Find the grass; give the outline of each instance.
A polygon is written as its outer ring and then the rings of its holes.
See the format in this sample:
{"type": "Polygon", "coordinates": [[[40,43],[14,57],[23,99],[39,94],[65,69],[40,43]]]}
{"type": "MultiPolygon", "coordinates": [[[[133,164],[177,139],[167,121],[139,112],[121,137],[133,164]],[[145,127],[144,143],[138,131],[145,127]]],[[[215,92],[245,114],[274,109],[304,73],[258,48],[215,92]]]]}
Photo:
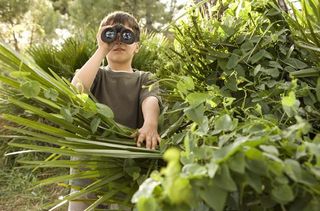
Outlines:
{"type": "MultiPolygon", "coordinates": [[[[8,211],[19,210],[29,210],[31,211],[42,210],[41,207],[46,203],[51,202],[61,196],[66,194],[65,188],[60,187],[56,185],[50,185],[37,188],[33,189],[30,189],[35,181],[41,178],[45,178],[49,176],[54,173],[54,172],[46,170],[46,173],[33,173],[28,169],[21,169],[13,168],[11,169],[6,167],[0,170],[0,210],[8,211]]],[[[62,210],[66,210],[66,207],[59,209],[62,210]]]]}
{"type": "MultiPolygon", "coordinates": [[[[7,157],[2,156],[9,150],[7,144],[8,140],[4,140],[0,138],[0,211],[14,211],[18,210],[29,211],[41,211],[43,205],[56,199],[60,196],[67,194],[67,190],[66,189],[55,184],[32,189],[33,183],[41,179],[44,179],[54,175],[64,174],[70,170],[66,169],[40,169],[33,173],[31,169],[17,168],[20,165],[16,163],[16,159],[23,159],[25,155],[18,157],[11,156],[7,157]]],[[[32,158],[29,157],[26,159],[35,160],[44,155],[38,154],[34,154],[32,158]]],[[[6,132],[4,131],[0,120],[0,134],[4,134],[6,132]]],[[[66,206],[56,210],[67,210],[66,206]]]]}

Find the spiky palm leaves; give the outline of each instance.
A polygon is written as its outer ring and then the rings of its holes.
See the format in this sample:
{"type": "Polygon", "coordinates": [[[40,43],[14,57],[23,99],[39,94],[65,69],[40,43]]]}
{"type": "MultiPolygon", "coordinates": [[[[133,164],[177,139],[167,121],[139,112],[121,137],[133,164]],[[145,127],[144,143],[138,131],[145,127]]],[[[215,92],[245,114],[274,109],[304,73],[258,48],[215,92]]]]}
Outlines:
{"type": "Polygon", "coordinates": [[[76,174],[59,176],[41,181],[37,185],[45,185],[51,183],[63,183],[67,186],[69,180],[83,178],[91,179],[94,182],[75,194],[67,196],[62,200],[62,204],[87,193],[96,193],[100,198],[90,208],[106,201],[110,201],[128,205],[132,194],[136,191],[139,183],[147,176],[157,163],[157,159],[162,157],[158,150],[150,150],[136,147],[132,135],[134,131],[114,122],[112,111],[106,106],[95,102],[86,94],[82,94],[75,90],[67,80],[60,77],[54,72],[48,73],[44,71],[29,58],[24,58],[1,44],[0,49],[0,65],[2,72],[0,80],[3,85],[0,89],[7,103],[25,110],[19,115],[9,114],[2,114],[2,118],[18,125],[5,127],[13,133],[3,137],[15,139],[9,145],[29,150],[18,151],[10,154],[37,152],[42,152],[50,154],[45,161],[23,161],[31,167],[56,167],[82,169],[87,169],[76,174]],[[69,160],[70,156],[79,158],[79,160],[69,160]]]}

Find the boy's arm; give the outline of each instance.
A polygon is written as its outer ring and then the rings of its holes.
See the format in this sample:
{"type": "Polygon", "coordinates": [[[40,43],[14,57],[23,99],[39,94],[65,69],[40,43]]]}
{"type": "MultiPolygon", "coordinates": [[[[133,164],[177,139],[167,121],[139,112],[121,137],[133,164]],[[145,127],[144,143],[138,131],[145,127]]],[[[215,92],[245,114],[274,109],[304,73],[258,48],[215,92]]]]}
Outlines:
{"type": "Polygon", "coordinates": [[[87,62],[82,66],[80,70],[77,71],[73,78],[71,82],[77,89],[82,90],[84,89],[85,92],[89,91],[98,71],[103,60],[107,54],[108,54],[112,47],[112,45],[109,45],[101,40],[101,36],[100,36],[102,31],[106,27],[101,27],[98,32],[96,38],[97,38],[98,46],[97,50],[95,52],[87,62]]]}
{"type": "Polygon", "coordinates": [[[151,149],[155,149],[158,144],[159,142],[160,144],[160,137],[157,130],[158,128],[158,121],[160,110],[157,97],[152,96],[148,96],[142,103],[142,111],[144,119],[144,123],[142,127],[139,130],[139,132],[137,140],[137,146],[141,147],[141,143],[146,142],[146,148],[151,149]]]}
{"type": "Polygon", "coordinates": [[[106,54],[104,50],[105,49],[98,48],[96,51],[88,61],[82,66],[80,70],[77,71],[73,78],[71,83],[78,89],[81,90],[83,86],[83,88],[85,92],[89,91],[98,71],[102,61],[104,58],[106,54]]]}

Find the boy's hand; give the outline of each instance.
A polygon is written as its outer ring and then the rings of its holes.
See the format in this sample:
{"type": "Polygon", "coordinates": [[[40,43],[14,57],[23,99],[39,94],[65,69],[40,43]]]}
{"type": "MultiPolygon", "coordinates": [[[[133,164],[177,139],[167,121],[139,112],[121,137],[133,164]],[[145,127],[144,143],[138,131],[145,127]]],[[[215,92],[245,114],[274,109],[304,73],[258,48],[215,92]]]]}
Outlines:
{"type": "Polygon", "coordinates": [[[144,141],[146,144],[146,148],[149,149],[153,149],[153,151],[160,142],[160,137],[157,130],[157,127],[154,127],[150,125],[143,125],[143,127],[139,129],[139,131],[137,135],[137,146],[140,147],[144,141]]]}
{"type": "Polygon", "coordinates": [[[108,28],[109,27],[111,26],[103,26],[101,27],[100,27],[98,32],[96,36],[97,41],[98,45],[98,48],[102,50],[102,52],[103,50],[105,55],[106,55],[110,52],[113,47],[115,42],[109,44],[103,41],[102,42],[101,35],[104,29],[108,28]]]}

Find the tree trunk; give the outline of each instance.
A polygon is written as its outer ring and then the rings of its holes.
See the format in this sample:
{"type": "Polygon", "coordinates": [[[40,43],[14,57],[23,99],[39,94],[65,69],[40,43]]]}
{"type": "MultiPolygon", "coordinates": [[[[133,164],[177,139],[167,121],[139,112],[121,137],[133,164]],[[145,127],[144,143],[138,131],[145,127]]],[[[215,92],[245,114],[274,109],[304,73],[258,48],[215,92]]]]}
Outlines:
{"type": "MultiPolygon", "coordinates": [[[[18,41],[14,30],[13,30],[12,31],[13,40],[14,42],[14,46],[16,51],[20,51],[18,44],[18,41]]],[[[13,29],[14,28],[14,23],[10,21],[11,27],[13,29]]]]}
{"type": "Polygon", "coordinates": [[[147,31],[151,31],[153,30],[152,23],[151,12],[152,0],[147,0],[146,3],[146,27],[147,31]]]}

